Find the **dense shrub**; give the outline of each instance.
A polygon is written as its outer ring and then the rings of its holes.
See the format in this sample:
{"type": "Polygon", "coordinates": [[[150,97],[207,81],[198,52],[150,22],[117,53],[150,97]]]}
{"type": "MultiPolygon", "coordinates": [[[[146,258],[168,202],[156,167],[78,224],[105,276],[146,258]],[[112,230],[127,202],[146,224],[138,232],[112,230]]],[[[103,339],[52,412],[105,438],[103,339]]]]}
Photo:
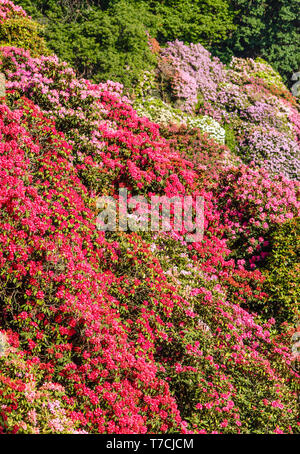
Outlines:
{"type": "Polygon", "coordinates": [[[168,104],[157,98],[139,98],[135,100],[134,107],[137,112],[140,116],[144,116],[161,126],[167,126],[170,124],[182,125],[191,128],[199,129],[202,133],[206,133],[218,143],[224,144],[225,140],[225,131],[216,120],[206,115],[202,116],[194,116],[186,114],[178,109],[173,108],[170,104],[168,104]]]}
{"type": "Polygon", "coordinates": [[[274,317],[278,323],[287,322],[296,324],[299,319],[299,246],[300,235],[299,218],[295,218],[282,224],[275,230],[270,239],[270,253],[268,257],[264,272],[267,278],[265,284],[265,290],[270,296],[270,302],[261,309],[267,317],[274,317]]]}
{"type": "Polygon", "coordinates": [[[22,17],[26,17],[27,15],[23,8],[13,3],[12,1],[8,0],[1,0],[1,13],[0,11],[1,23],[2,23],[13,18],[22,17]]]}
{"type": "Polygon", "coordinates": [[[274,229],[299,214],[298,184],[281,176],[269,177],[266,171],[240,163],[225,145],[217,143],[199,129],[176,125],[163,127],[139,116],[122,92],[122,86],[114,82],[96,84],[77,78],[73,70],[55,56],[34,58],[26,50],[7,46],[0,48],[2,68],[7,80],[6,98],[0,101],[0,368],[1,429],[3,433],[182,433],[294,433],[298,431],[296,386],[299,376],[292,367],[294,358],[289,343],[290,324],[279,336],[277,326],[284,318],[268,320],[250,311],[272,303],[263,287],[267,280],[256,265],[261,243],[264,249],[274,229]],[[203,239],[189,244],[185,239],[185,229],[162,232],[117,230],[104,233],[97,229],[97,196],[108,195],[117,199],[119,188],[128,188],[129,196],[139,194],[147,198],[142,210],[153,195],[183,198],[187,195],[203,196],[205,209],[203,239]]]}
{"type": "Polygon", "coordinates": [[[27,17],[25,12],[22,8],[18,7],[8,0],[1,0],[0,5],[1,10],[0,21],[0,45],[9,45],[31,50],[33,56],[42,55],[46,55],[50,53],[46,46],[44,39],[40,36],[42,32],[42,27],[36,22],[27,17]]]}
{"type": "Polygon", "coordinates": [[[25,101],[23,110],[11,112],[2,106],[1,137],[8,145],[1,155],[1,241],[4,248],[1,257],[1,323],[4,328],[13,327],[20,335],[17,346],[23,350],[26,357],[43,356],[40,368],[45,369],[48,379],[56,383],[65,383],[66,401],[72,410],[71,417],[74,422],[80,421],[85,430],[100,432],[138,433],[159,429],[161,424],[166,423],[166,428],[177,427],[180,421],[176,404],[169,392],[167,383],[156,376],[158,371],[147,351],[150,346],[136,350],[128,338],[115,306],[117,300],[108,294],[105,288],[114,278],[108,268],[103,274],[99,265],[116,260],[118,243],[104,245],[103,234],[97,233],[93,213],[85,207],[85,189],[81,184],[71,163],[70,147],[33,105],[25,101]],[[31,129],[35,139],[20,125],[23,121],[31,129]],[[16,163],[12,175],[10,171],[12,162],[16,163]],[[40,152],[40,140],[44,151],[40,152]],[[159,413],[154,417],[155,407],[159,413]],[[17,192],[20,198],[13,198],[17,192]]]}
{"type": "Polygon", "coordinates": [[[91,0],[60,1],[48,0],[18,0],[18,4],[23,6],[33,17],[46,25],[45,35],[49,46],[55,51],[58,56],[72,64],[79,73],[96,81],[104,81],[108,79],[117,80],[129,87],[134,82],[142,69],[150,68],[153,62],[147,44],[146,30],[162,44],[177,38],[187,42],[201,43],[209,46],[224,40],[233,27],[233,15],[226,0],[187,1],[183,2],[176,0],[165,0],[159,3],[140,0],[110,0],[98,2],[91,0]]]}
{"type": "Polygon", "coordinates": [[[299,71],[299,63],[298,0],[282,0],[278,1],[270,0],[263,2],[256,0],[250,3],[246,0],[164,0],[160,1],[128,0],[125,3],[119,0],[16,0],[35,19],[46,25],[46,38],[49,45],[59,56],[73,64],[78,71],[98,81],[105,80],[101,72],[105,72],[105,76],[114,80],[113,76],[118,75],[120,81],[127,84],[128,76],[122,67],[124,46],[119,43],[123,28],[126,41],[130,41],[130,34],[133,30],[139,38],[135,52],[131,52],[131,62],[135,70],[141,63],[136,52],[144,53],[144,36],[140,31],[145,28],[163,45],[170,41],[178,39],[186,44],[199,42],[228,64],[233,56],[256,58],[261,57],[268,61],[284,78],[285,83],[292,85],[291,78],[293,73],[299,71]],[[102,45],[102,51],[98,46],[100,41],[102,45]],[[110,58],[113,62],[105,64],[110,58]],[[120,59],[114,54],[120,53],[120,59]],[[81,33],[80,38],[76,33],[81,33]]]}
{"type": "Polygon", "coordinates": [[[209,134],[205,133],[199,128],[193,128],[183,125],[174,125],[170,126],[161,126],[161,133],[168,141],[172,149],[176,150],[182,156],[193,162],[195,170],[197,168],[198,178],[203,178],[206,188],[210,187],[210,183],[214,185],[218,184],[220,174],[230,163],[234,163],[238,161],[230,152],[230,150],[225,146],[215,141],[209,134]]]}
{"type": "Polygon", "coordinates": [[[211,116],[221,124],[230,135],[228,139],[232,150],[237,154],[247,163],[253,161],[258,165],[264,166],[271,173],[282,173],[289,178],[295,179],[299,178],[299,136],[300,115],[299,108],[294,97],[289,93],[278,74],[264,61],[251,59],[245,60],[233,58],[228,69],[199,44],[187,46],[178,41],[171,43],[162,51],[159,66],[157,86],[162,88],[162,93],[169,92],[168,102],[190,113],[211,116]]]}
{"type": "MultiPolygon", "coordinates": [[[[97,82],[111,80],[122,82],[128,89],[132,89],[133,84],[137,81],[140,72],[153,67],[156,61],[155,57],[150,48],[147,30],[157,28],[159,20],[149,12],[146,5],[137,6],[129,2],[121,0],[112,4],[108,10],[103,10],[92,2],[78,2],[74,5],[70,2],[31,2],[32,14],[45,25],[45,37],[50,48],[64,60],[68,61],[82,77],[90,78],[97,82]]],[[[28,2],[19,2],[27,7],[28,2]]]]}
{"type": "Polygon", "coordinates": [[[162,50],[159,65],[160,72],[159,76],[169,82],[163,89],[171,87],[171,96],[175,101],[175,105],[188,112],[193,112],[197,105],[216,101],[218,85],[226,80],[226,73],[222,64],[218,59],[213,57],[202,45],[198,44],[185,45],[178,40],[171,43],[170,42],[166,48],[162,50]]]}
{"type": "MultiPolygon", "coordinates": [[[[234,15],[229,6],[228,2],[223,0],[187,0],[183,2],[179,0],[163,0],[159,3],[154,1],[147,2],[151,11],[162,18],[162,25],[159,29],[156,37],[162,44],[178,39],[188,43],[200,43],[205,46],[213,46],[224,40],[230,33],[234,29],[233,22],[234,15]]],[[[138,4],[143,3],[139,0],[133,0],[138,4]]]]}
{"type": "MultiPolygon", "coordinates": [[[[42,361],[37,361],[38,368],[44,370],[48,380],[65,387],[64,403],[73,410],[68,414],[74,424],[89,432],[136,433],[150,431],[214,431],[217,424],[222,432],[241,431],[289,431],[295,409],[291,401],[290,391],[277,376],[276,370],[285,376],[280,356],[271,357],[272,341],[267,331],[256,324],[251,316],[226,302],[220,286],[203,273],[200,284],[197,260],[192,275],[195,282],[189,278],[189,257],[183,257],[178,271],[181,278],[176,278],[173,261],[179,266],[180,243],[175,242],[164,273],[156,259],[151,257],[151,248],[134,234],[112,237],[111,243],[95,230],[92,213],[85,207],[86,193],[77,176],[71,157],[71,148],[32,104],[25,100],[12,112],[2,106],[1,138],[8,145],[2,148],[1,162],[2,216],[1,241],[4,247],[1,259],[1,283],[2,327],[20,334],[13,338],[14,347],[23,350],[24,359],[42,356],[42,361]],[[262,383],[259,394],[244,383],[245,369],[262,383]],[[182,402],[182,386],[187,379],[190,384],[185,390],[185,408],[180,403],[179,408],[188,425],[182,424],[175,400],[182,402]],[[236,357],[237,362],[241,361],[241,371],[226,359],[233,356],[238,344],[241,350],[236,357]],[[265,408],[257,413],[244,404],[251,401],[255,408],[263,397],[265,408]],[[227,324],[233,342],[222,342],[227,324]],[[245,325],[252,331],[243,342],[245,325]],[[271,414],[273,422],[269,427],[267,414],[271,414]],[[203,340],[200,335],[199,326],[203,326],[203,340]],[[258,357],[257,342],[262,350],[258,357]],[[261,411],[267,415],[261,419],[261,411]],[[199,389],[199,379],[203,386],[199,389]]],[[[22,393],[12,413],[23,415],[26,400],[22,393]]],[[[25,431],[23,421],[19,418],[4,430],[25,431]]],[[[158,245],[158,258],[165,253],[164,241],[158,245]]],[[[288,352],[276,344],[276,349],[288,358],[288,352]]],[[[205,261],[204,268],[208,272],[209,262],[205,261]]]]}
{"type": "Polygon", "coordinates": [[[267,257],[269,248],[269,237],[274,227],[283,223],[287,220],[299,216],[300,205],[299,200],[299,183],[288,180],[282,176],[277,175],[271,180],[267,172],[262,169],[253,169],[242,165],[223,172],[216,190],[219,208],[222,212],[223,223],[229,228],[229,234],[231,248],[236,259],[249,259],[250,268],[254,269],[267,257]]]}
{"type": "MultiPolygon", "coordinates": [[[[293,430],[293,415],[295,411],[287,385],[280,385],[281,397],[275,399],[277,386],[289,370],[283,371],[281,357],[267,361],[272,343],[264,329],[256,325],[252,317],[226,302],[218,283],[209,277],[216,268],[216,237],[210,247],[208,235],[206,247],[194,245],[200,258],[194,262],[195,284],[189,279],[189,257],[182,257],[179,280],[171,269],[173,259],[178,266],[178,254],[182,246],[176,242],[168,249],[176,254],[160,270],[158,259],[151,259],[151,248],[132,235],[112,237],[110,243],[101,236],[97,239],[93,217],[84,207],[85,191],[77,177],[68,146],[32,104],[24,101],[14,113],[2,108],[3,124],[2,138],[9,144],[3,151],[2,178],[8,179],[11,190],[2,199],[2,214],[5,227],[2,231],[2,244],[7,244],[1,266],[3,276],[9,276],[2,282],[2,326],[20,333],[16,347],[21,348],[28,358],[44,355],[40,367],[46,370],[48,379],[65,387],[65,402],[73,407],[70,416],[74,424],[80,423],[79,430],[136,433],[148,431],[213,431],[232,432],[293,430]],[[266,411],[274,421],[271,426],[265,424],[268,419],[244,404],[251,401],[254,408],[263,397],[266,411]],[[262,383],[259,395],[244,382],[245,369],[262,383]],[[236,359],[243,358],[240,375],[235,364],[228,363],[227,357],[233,357],[237,347],[236,341],[242,350],[236,359]],[[238,328],[231,342],[221,343],[226,331],[218,329],[227,324],[232,337],[232,324],[238,328]],[[243,342],[245,322],[253,327],[253,343],[243,342]],[[15,298],[10,292],[11,285],[25,299],[15,298]],[[22,205],[13,196],[16,190],[23,194],[22,205]],[[198,329],[193,333],[194,326],[204,326],[202,341],[198,329]],[[190,382],[182,402],[183,382],[190,382]],[[198,266],[205,270],[200,285],[198,266]],[[14,176],[6,173],[14,161],[14,176]],[[129,419],[124,412],[129,405],[132,415],[129,419]],[[24,152],[29,158],[20,168],[15,164],[24,162],[24,152]],[[256,352],[257,342],[261,347],[260,360],[256,352]],[[203,361],[199,364],[200,344],[202,348],[203,361]],[[281,370],[282,379],[277,378],[276,369],[281,370]],[[21,139],[11,141],[11,134],[21,139]],[[216,337],[211,345],[211,331],[216,337]],[[185,403],[177,408],[176,401],[185,403]],[[33,134],[31,139],[25,128],[33,134]],[[199,379],[204,389],[198,387],[199,379]],[[35,313],[34,321],[29,315],[35,313]],[[182,424],[183,417],[188,425],[182,424]]],[[[110,116],[124,126],[134,112],[129,108],[125,117],[117,119],[116,112],[120,112],[120,100],[106,91],[105,100],[116,104],[117,110],[112,109],[110,116]]],[[[163,240],[161,253],[158,242],[158,257],[166,254],[163,240]]],[[[278,344],[276,350],[288,356],[288,351],[278,344]]],[[[215,226],[213,231],[221,231],[215,226]]]]}
{"type": "Polygon", "coordinates": [[[0,397],[2,402],[0,414],[0,433],[18,433],[35,434],[86,433],[76,429],[77,424],[73,422],[70,416],[71,413],[64,401],[65,393],[64,386],[45,380],[45,372],[40,366],[40,362],[37,357],[31,359],[33,360],[26,361],[23,354],[13,347],[7,342],[6,350],[4,354],[0,356],[0,397]]]}
{"type": "MultiPolygon", "coordinates": [[[[259,0],[255,0],[250,3],[246,0],[230,0],[230,3],[236,13],[234,23],[236,27],[232,34],[227,38],[227,52],[231,55],[254,58],[261,57],[268,61],[284,78],[285,82],[291,85],[291,75],[299,70],[300,62],[299,44],[300,40],[299,25],[299,4],[298,0],[286,1],[288,0],[269,0],[262,2],[259,0]]],[[[223,41],[223,50],[220,45],[219,52],[221,55],[226,47],[226,43],[223,41]]]]}

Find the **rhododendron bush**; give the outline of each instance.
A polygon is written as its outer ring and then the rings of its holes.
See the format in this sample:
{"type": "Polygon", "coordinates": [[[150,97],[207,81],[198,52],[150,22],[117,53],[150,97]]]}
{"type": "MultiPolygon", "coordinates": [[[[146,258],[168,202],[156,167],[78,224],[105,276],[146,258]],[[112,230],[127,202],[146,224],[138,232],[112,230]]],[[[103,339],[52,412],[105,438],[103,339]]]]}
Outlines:
{"type": "Polygon", "coordinates": [[[51,53],[46,46],[44,40],[40,35],[42,31],[42,27],[39,23],[35,22],[28,17],[23,9],[9,0],[0,0],[0,45],[13,45],[27,49],[30,49],[34,55],[50,54],[51,53]]]}
{"type": "MultiPolygon", "coordinates": [[[[97,85],[77,77],[71,68],[54,56],[33,57],[28,50],[5,45],[0,48],[1,71],[6,75],[6,95],[0,102],[0,433],[184,433],[295,433],[300,430],[297,418],[297,388],[299,376],[295,370],[289,342],[294,330],[294,291],[283,301],[283,310],[268,309],[280,296],[286,273],[285,264],[277,278],[271,264],[281,260],[274,251],[274,240],[284,234],[287,225],[297,225],[299,183],[282,175],[271,175],[264,169],[243,163],[226,145],[217,142],[197,124],[157,124],[135,112],[131,101],[122,95],[122,85],[110,81],[97,85]],[[129,198],[140,193],[148,203],[153,195],[182,198],[188,194],[204,198],[204,235],[201,241],[186,243],[183,231],[154,232],[100,231],[97,227],[97,196],[108,195],[117,200],[119,188],[127,188],[129,198]]],[[[296,282],[297,269],[292,249],[296,227],[290,233],[289,246],[281,249],[287,264],[293,262],[293,282],[296,282]]],[[[210,70],[223,81],[223,69],[214,61],[210,70]]],[[[207,86],[207,96],[213,96],[217,87],[207,86]]]]}
{"type": "Polygon", "coordinates": [[[162,91],[160,95],[164,98],[168,92],[167,100],[176,106],[189,113],[210,115],[226,127],[227,125],[234,133],[237,141],[232,150],[241,157],[247,163],[254,161],[258,165],[263,166],[273,173],[281,173],[290,178],[299,178],[299,155],[300,151],[299,138],[300,111],[295,99],[284,85],[279,75],[263,60],[243,59],[233,58],[228,69],[222,63],[199,44],[184,45],[181,41],[175,41],[162,50],[157,74],[158,86],[162,91]]]}

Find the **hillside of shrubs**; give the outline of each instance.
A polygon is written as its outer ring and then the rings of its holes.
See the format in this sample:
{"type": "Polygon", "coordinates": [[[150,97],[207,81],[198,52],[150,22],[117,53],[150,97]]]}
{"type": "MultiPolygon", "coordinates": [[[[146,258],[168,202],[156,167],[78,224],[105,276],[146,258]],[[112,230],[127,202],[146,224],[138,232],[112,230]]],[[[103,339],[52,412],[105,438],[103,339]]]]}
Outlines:
{"type": "MultiPolygon", "coordinates": [[[[212,38],[204,34],[188,39],[180,33],[177,17],[156,35],[138,24],[138,15],[132,15],[123,49],[102,53],[102,62],[95,73],[84,52],[90,45],[80,27],[93,32],[93,21],[80,14],[83,2],[72,2],[79,26],[73,30],[82,53],[74,63],[76,52],[68,54],[66,41],[60,41],[63,58],[54,54],[54,28],[45,29],[31,18],[34,4],[48,4],[57,11],[69,2],[0,1],[0,71],[5,77],[5,93],[0,102],[0,434],[299,434],[299,354],[294,341],[299,333],[300,104],[284,83],[283,77],[262,57],[243,58],[237,54],[226,63],[211,52],[212,38]],[[143,196],[148,204],[153,196],[178,198],[183,205],[185,198],[201,197],[204,202],[203,239],[187,243],[185,229],[177,230],[172,222],[168,231],[117,229],[106,231],[99,229],[99,197],[108,196],[119,204],[119,193],[126,189],[128,197],[143,196]],[[123,79],[123,63],[136,67],[123,79]],[[113,78],[113,64],[121,70],[113,78]]],[[[124,20],[121,2],[96,2],[87,12],[92,15],[101,14],[101,35],[124,20]]],[[[142,2],[126,2],[132,8],[141,3],[140,14],[159,30],[158,20],[175,2],[164,1],[155,15],[156,2],[150,2],[151,10],[142,2]]],[[[220,44],[235,19],[220,0],[215,23],[220,44]]],[[[69,33],[71,20],[57,24],[58,32],[69,33]]],[[[95,57],[101,52],[101,43],[95,40],[95,57]]]]}
{"type": "Polygon", "coordinates": [[[141,71],[153,68],[154,61],[147,44],[146,33],[158,40],[162,46],[177,39],[185,44],[199,43],[228,65],[232,57],[263,58],[278,71],[289,88],[294,84],[292,77],[300,70],[300,43],[299,0],[191,0],[15,0],[15,4],[22,7],[37,21],[50,49],[62,59],[70,63],[80,76],[91,79],[95,82],[104,82],[108,79],[121,82],[128,91],[135,85],[141,71]]]}

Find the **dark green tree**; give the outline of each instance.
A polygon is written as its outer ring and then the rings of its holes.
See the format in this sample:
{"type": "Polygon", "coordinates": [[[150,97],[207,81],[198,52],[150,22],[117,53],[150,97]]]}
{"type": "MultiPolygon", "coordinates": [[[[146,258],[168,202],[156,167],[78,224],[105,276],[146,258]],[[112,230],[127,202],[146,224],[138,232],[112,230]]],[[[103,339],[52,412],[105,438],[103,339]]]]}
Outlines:
{"type": "Polygon", "coordinates": [[[150,69],[154,66],[156,59],[149,46],[147,31],[151,29],[155,34],[158,27],[159,19],[149,11],[145,4],[138,5],[121,0],[117,2],[95,2],[87,0],[21,0],[17,2],[38,20],[45,25],[45,35],[48,45],[60,58],[69,62],[77,71],[79,75],[97,81],[103,81],[109,79],[121,82],[129,89],[134,85],[141,71],[150,69]]]}
{"type": "Polygon", "coordinates": [[[299,70],[300,64],[300,0],[230,0],[232,7],[236,13],[234,23],[235,21],[236,28],[231,37],[217,49],[217,54],[229,56],[230,54],[242,57],[262,57],[272,65],[283,77],[285,82],[291,84],[291,77],[293,73],[299,70]]]}
{"type": "MultiPolygon", "coordinates": [[[[234,27],[233,22],[234,15],[229,5],[227,0],[162,0],[160,1],[152,1],[146,2],[150,10],[155,14],[161,16],[163,22],[156,37],[161,44],[177,39],[187,43],[200,43],[207,47],[211,46],[225,40],[231,33],[234,27]]],[[[138,4],[144,3],[140,0],[133,0],[138,4]]]]}

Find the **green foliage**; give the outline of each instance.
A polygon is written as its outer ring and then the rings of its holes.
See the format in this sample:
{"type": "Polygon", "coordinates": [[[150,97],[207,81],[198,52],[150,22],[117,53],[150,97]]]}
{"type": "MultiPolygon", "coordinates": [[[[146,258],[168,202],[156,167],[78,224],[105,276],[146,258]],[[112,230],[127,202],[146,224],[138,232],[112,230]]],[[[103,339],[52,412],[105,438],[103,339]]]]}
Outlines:
{"type": "MultiPolygon", "coordinates": [[[[162,17],[163,24],[158,33],[157,38],[162,44],[177,39],[186,43],[197,43],[199,42],[203,45],[208,47],[224,40],[233,31],[233,13],[230,9],[228,1],[224,0],[163,0],[159,2],[153,1],[147,2],[150,8],[153,13],[162,17]]],[[[139,0],[135,3],[142,3],[139,0]]]]}
{"type": "Polygon", "coordinates": [[[295,218],[290,221],[286,222],[274,232],[271,242],[271,253],[268,258],[265,272],[266,276],[265,291],[270,295],[270,299],[264,307],[264,311],[268,317],[275,317],[280,323],[287,322],[295,322],[299,320],[300,310],[299,306],[300,296],[300,272],[299,255],[300,233],[300,227],[299,218],[295,218]]]}
{"type": "Polygon", "coordinates": [[[270,65],[269,65],[267,61],[263,59],[258,57],[255,61],[260,64],[261,64],[267,68],[267,70],[263,69],[253,73],[254,78],[259,78],[265,81],[268,86],[274,86],[278,88],[278,89],[282,89],[284,88],[284,84],[283,83],[282,78],[278,72],[274,70],[274,68],[270,65]]]}
{"type": "Polygon", "coordinates": [[[123,82],[128,87],[135,81],[139,70],[150,69],[153,59],[147,45],[146,30],[163,45],[168,42],[177,39],[186,43],[200,43],[221,58],[224,62],[229,63],[233,55],[242,57],[263,58],[271,64],[283,77],[285,83],[292,84],[291,75],[300,69],[300,53],[299,48],[300,36],[298,23],[299,9],[299,0],[267,0],[263,2],[256,0],[249,2],[245,0],[165,0],[159,1],[125,0],[16,0],[30,15],[46,26],[46,40],[59,57],[71,62],[82,76],[93,78],[97,81],[111,79],[123,82]]]}
{"type": "MultiPolygon", "coordinates": [[[[156,59],[148,43],[147,29],[156,30],[158,19],[147,10],[146,6],[136,6],[121,0],[112,5],[105,11],[89,2],[77,1],[77,9],[75,9],[73,3],[65,1],[55,2],[30,2],[29,12],[34,14],[40,21],[46,24],[45,34],[49,45],[60,58],[71,63],[82,77],[93,79],[95,82],[110,80],[121,82],[129,89],[137,80],[140,72],[154,67],[156,59]]],[[[20,5],[26,7],[28,2],[19,1],[20,5]]]]}
{"type": "MultiPolygon", "coordinates": [[[[268,61],[284,77],[284,81],[290,83],[291,75],[300,69],[300,47],[299,8],[300,4],[299,0],[268,0],[263,2],[259,0],[255,0],[251,2],[244,0],[231,0],[231,4],[236,13],[235,20],[236,29],[232,35],[227,41],[227,57],[230,53],[237,56],[254,58],[261,57],[268,61]]],[[[221,56],[226,54],[223,42],[221,47],[217,53],[221,56]]]]}
{"type": "Polygon", "coordinates": [[[15,17],[17,18],[12,18],[5,21],[1,24],[0,33],[0,45],[9,45],[23,48],[27,50],[30,50],[33,56],[48,55],[51,53],[47,48],[44,40],[41,36],[43,29],[39,24],[26,17],[15,17]]]}
{"type": "Polygon", "coordinates": [[[92,78],[97,82],[110,79],[124,83],[125,87],[130,87],[137,79],[140,72],[151,68],[156,60],[149,49],[147,32],[163,44],[174,39],[179,39],[185,42],[200,42],[206,46],[211,46],[223,40],[230,34],[233,27],[233,15],[229,8],[227,0],[214,0],[196,1],[192,0],[178,1],[147,2],[140,0],[112,0],[108,1],[70,0],[20,0],[16,2],[23,7],[27,12],[46,26],[45,34],[49,45],[59,57],[71,63],[83,77],[92,78]]]}
{"type": "Polygon", "coordinates": [[[225,142],[226,146],[230,149],[233,154],[236,154],[237,150],[238,143],[236,137],[235,133],[234,128],[231,124],[227,123],[224,124],[225,134],[225,138],[226,138],[225,142]]]}

